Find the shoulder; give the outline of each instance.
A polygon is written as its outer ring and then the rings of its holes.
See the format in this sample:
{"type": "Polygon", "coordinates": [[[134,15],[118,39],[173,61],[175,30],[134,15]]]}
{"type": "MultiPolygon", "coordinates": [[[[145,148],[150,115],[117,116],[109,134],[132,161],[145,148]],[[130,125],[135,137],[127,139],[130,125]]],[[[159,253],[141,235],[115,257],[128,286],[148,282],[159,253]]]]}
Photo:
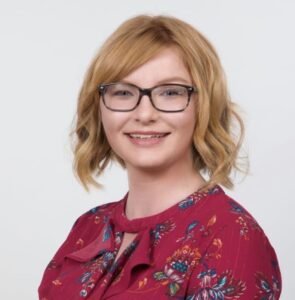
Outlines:
{"type": "Polygon", "coordinates": [[[272,274],[277,273],[277,278],[280,277],[279,266],[275,250],[264,230],[250,212],[240,203],[225,193],[214,204],[212,200],[212,205],[214,205],[216,213],[216,220],[217,226],[214,236],[214,240],[219,242],[221,260],[224,260],[225,265],[229,263],[227,261],[236,259],[236,263],[240,264],[246,273],[246,271],[259,273],[259,269],[267,274],[272,274]]]}
{"type": "Polygon", "coordinates": [[[112,216],[113,213],[115,208],[121,203],[121,199],[120,201],[115,201],[96,206],[85,212],[80,215],[75,221],[69,233],[74,232],[89,232],[89,229],[94,228],[95,230],[99,226],[106,223],[108,219],[112,216]]]}
{"type": "Polygon", "coordinates": [[[212,292],[217,292],[216,286],[222,283],[224,288],[222,290],[223,296],[227,295],[228,290],[230,283],[234,283],[232,296],[235,294],[236,298],[249,299],[253,299],[259,295],[275,299],[279,296],[281,288],[281,276],[276,253],[264,231],[252,215],[240,203],[229,196],[225,192],[215,197],[210,197],[203,206],[201,214],[209,220],[205,225],[206,230],[211,240],[209,245],[202,254],[202,258],[195,269],[191,278],[192,287],[189,293],[200,296],[202,292],[201,286],[208,280],[212,283],[212,292]]]}
{"type": "Polygon", "coordinates": [[[83,248],[89,244],[97,238],[105,224],[108,222],[109,218],[113,212],[115,207],[122,201],[112,202],[96,206],[89,210],[81,214],[74,222],[71,228],[64,241],[59,248],[55,254],[53,259],[56,263],[61,262],[64,256],[74,251],[77,251],[83,248]]]}
{"type": "Polygon", "coordinates": [[[251,261],[258,264],[266,262],[278,265],[275,251],[269,239],[264,230],[253,216],[241,203],[234,199],[222,190],[222,192],[208,197],[199,208],[199,212],[196,208],[194,213],[194,217],[199,220],[202,225],[202,235],[206,234],[210,246],[206,248],[209,252],[218,250],[218,256],[220,253],[220,258],[224,258],[228,259],[236,257],[240,259],[246,260],[252,257],[251,261]]]}
{"type": "Polygon", "coordinates": [[[235,228],[239,231],[240,235],[246,239],[250,235],[252,231],[258,231],[263,233],[263,230],[257,221],[254,217],[238,200],[234,199],[222,190],[222,192],[217,194],[213,195],[207,199],[209,201],[205,201],[200,213],[204,217],[211,218],[215,219],[215,231],[221,231],[227,228],[235,228]]]}

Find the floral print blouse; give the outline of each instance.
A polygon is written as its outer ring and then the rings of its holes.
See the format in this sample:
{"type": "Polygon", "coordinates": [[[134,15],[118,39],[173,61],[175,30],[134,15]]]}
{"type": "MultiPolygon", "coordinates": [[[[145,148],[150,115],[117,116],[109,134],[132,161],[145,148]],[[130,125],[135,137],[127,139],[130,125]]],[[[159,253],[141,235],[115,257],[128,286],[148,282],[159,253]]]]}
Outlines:
{"type": "Polygon", "coordinates": [[[109,203],[98,206],[80,216],[74,224],[68,236],[46,268],[38,291],[40,300],[117,299],[123,300],[146,299],[184,299],[188,300],[223,299],[245,299],[274,300],[279,299],[281,291],[281,276],[276,254],[264,232],[247,210],[227,195],[220,186],[216,186],[205,192],[195,192],[160,213],[152,216],[128,220],[125,214],[125,206],[128,193],[119,201],[109,203]],[[139,233],[115,262],[115,257],[121,245],[124,232],[139,233]]]}

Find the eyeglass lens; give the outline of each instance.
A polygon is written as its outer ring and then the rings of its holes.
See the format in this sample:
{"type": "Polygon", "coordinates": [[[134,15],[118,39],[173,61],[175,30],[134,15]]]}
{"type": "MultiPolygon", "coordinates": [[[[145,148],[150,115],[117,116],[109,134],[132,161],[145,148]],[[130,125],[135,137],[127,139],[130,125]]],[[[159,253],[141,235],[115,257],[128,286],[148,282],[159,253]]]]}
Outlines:
{"type": "MultiPolygon", "coordinates": [[[[183,109],[186,107],[188,99],[188,92],[187,88],[179,85],[162,85],[157,87],[152,90],[151,95],[152,100],[156,108],[167,111],[174,111],[183,109]]],[[[138,101],[140,96],[140,92],[138,88],[134,86],[127,84],[118,83],[106,86],[104,93],[104,98],[108,107],[112,109],[125,110],[129,110],[135,107],[138,101]]]]}

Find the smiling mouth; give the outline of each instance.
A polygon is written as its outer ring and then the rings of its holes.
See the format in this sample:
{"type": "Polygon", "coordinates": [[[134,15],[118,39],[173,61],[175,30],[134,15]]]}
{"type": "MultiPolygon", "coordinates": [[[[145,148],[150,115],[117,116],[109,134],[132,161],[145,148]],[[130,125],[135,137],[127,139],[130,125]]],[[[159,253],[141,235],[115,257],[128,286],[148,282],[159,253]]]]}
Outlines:
{"type": "Polygon", "coordinates": [[[171,133],[165,133],[149,134],[143,134],[131,133],[127,133],[128,136],[134,139],[149,139],[162,138],[170,134],[171,133]]]}

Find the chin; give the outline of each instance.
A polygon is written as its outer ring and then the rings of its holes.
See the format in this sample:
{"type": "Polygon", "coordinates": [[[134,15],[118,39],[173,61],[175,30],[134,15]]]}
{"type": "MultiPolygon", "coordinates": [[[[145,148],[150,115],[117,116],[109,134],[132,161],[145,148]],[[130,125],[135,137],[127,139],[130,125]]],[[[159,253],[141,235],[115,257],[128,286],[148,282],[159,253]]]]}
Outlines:
{"type": "Polygon", "coordinates": [[[157,171],[164,168],[165,166],[165,165],[162,160],[162,162],[152,162],[149,160],[144,159],[146,160],[144,161],[126,161],[126,165],[128,169],[128,165],[129,166],[133,168],[140,169],[143,171],[157,171]]]}

